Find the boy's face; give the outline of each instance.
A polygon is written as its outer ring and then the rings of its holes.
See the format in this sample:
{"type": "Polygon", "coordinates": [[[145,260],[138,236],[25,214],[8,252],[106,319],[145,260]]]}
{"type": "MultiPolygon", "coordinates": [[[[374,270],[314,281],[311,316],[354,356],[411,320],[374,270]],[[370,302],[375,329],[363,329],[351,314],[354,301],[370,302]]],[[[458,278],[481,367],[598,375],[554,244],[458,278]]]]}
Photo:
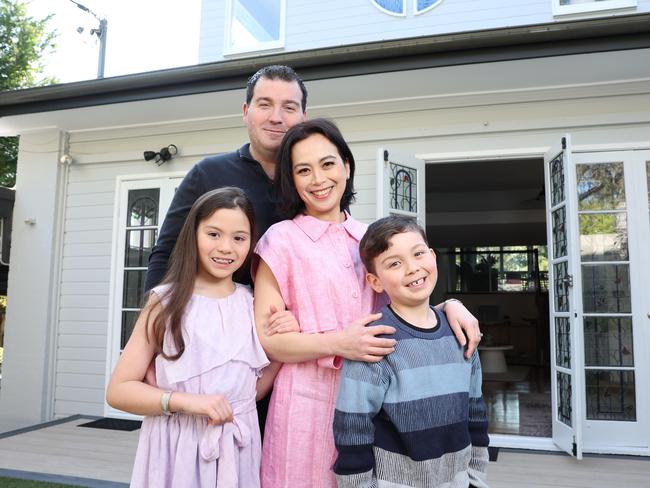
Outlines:
{"type": "Polygon", "coordinates": [[[392,303],[409,307],[416,306],[428,301],[437,281],[437,270],[436,257],[434,251],[428,247],[421,235],[417,232],[410,231],[394,235],[389,241],[389,247],[381,254],[374,258],[375,274],[368,272],[366,278],[373,289],[379,293],[386,291],[392,303]]]}

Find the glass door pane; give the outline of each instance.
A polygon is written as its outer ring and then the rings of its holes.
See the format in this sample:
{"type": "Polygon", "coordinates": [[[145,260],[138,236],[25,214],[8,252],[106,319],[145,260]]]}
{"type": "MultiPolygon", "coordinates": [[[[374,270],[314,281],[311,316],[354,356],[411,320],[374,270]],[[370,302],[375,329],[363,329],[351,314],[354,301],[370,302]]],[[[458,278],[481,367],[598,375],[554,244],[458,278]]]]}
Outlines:
{"type": "Polygon", "coordinates": [[[576,164],[577,197],[578,205],[583,305],[583,330],[584,336],[586,420],[636,420],[636,412],[633,352],[630,348],[632,344],[624,339],[631,336],[632,319],[631,312],[631,288],[629,268],[628,233],[624,169],[623,162],[576,164]]]}
{"type": "Polygon", "coordinates": [[[552,424],[553,442],[562,449],[580,459],[582,455],[581,444],[581,404],[578,400],[581,380],[577,350],[579,339],[576,323],[576,312],[579,308],[574,286],[576,248],[575,212],[569,189],[574,186],[571,162],[570,139],[566,136],[561,147],[551,149],[545,157],[545,168],[547,192],[547,232],[549,244],[548,255],[551,340],[552,424]]]}

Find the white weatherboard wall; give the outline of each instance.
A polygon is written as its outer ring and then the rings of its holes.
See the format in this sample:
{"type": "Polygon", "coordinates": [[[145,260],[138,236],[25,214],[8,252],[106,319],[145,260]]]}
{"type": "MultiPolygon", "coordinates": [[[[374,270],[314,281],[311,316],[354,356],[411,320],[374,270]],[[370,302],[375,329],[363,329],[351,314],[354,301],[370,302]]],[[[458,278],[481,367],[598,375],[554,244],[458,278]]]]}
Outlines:
{"type": "MultiPolygon", "coordinates": [[[[74,161],[67,169],[58,164],[59,138],[57,130],[23,135],[20,143],[38,142],[40,154],[21,151],[16,199],[5,362],[0,397],[0,422],[32,423],[73,414],[103,415],[112,250],[114,237],[113,216],[117,176],[131,175],[162,175],[187,171],[201,156],[236,149],[247,139],[239,110],[244,92],[236,91],[96,107],[65,114],[49,113],[24,119],[39,124],[64,125],[69,133],[69,151],[74,161]],[[142,159],[143,150],[158,150],[173,142],[181,150],[175,159],[159,167],[142,159]],[[169,115],[129,126],[129,122],[148,113],[176,113],[183,120],[169,121],[169,115]],[[21,223],[31,212],[39,219],[34,228],[21,223]],[[66,202],[59,221],[55,220],[57,202],[66,202]],[[61,244],[60,263],[52,253],[61,244]],[[207,108],[215,114],[211,117],[202,116],[207,108]],[[114,127],[103,127],[108,119],[114,127]]],[[[310,82],[310,117],[327,116],[335,119],[352,148],[356,161],[357,202],[351,209],[354,216],[369,223],[375,216],[375,151],[380,146],[431,160],[452,160],[472,153],[499,156],[523,152],[541,154],[566,132],[572,132],[574,147],[629,148],[650,143],[650,64],[650,49],[453,67],[342,78],[310,82]]]]}
{"type": "MultiPolygon", "coordinates": [[[[552,0],[496,0],[487,2],[474,0],[444,0],[434,8],[420,15],[413,15],[413,0],[407,3],[407,16],[397,17],[383,13],[368,0],[335,0],[324,2],[316,2],[312,0],[287,0],[285,47],[279,51],[290,52],[318,48],[396,39],[531,25],[566,20],[562,17],[554,17],[552,11],[552,0]]],[[[203,0],[199,59],[200,63],[223,60],[227,3],[232,0],[203,0]]],[[[597,16],[650,12],[650,0],[638,0],[636,8],[617,11],[604,11],[597,16]]],[[[585,14],[583,18],[595,14],[585,14]]]]}
{"type": "Polygon", "coordinates": [[[116,181],[117,176],[143,176],[153,178],[170,173],[186,172],[197,160],[209,154],[233,149],[245,141],[246,134],[242,129],[241,116],[218,124],[197,123],[167,124],[163,127],[143,127],[70,133],[70,152],[75,162],[70,166],[62,266],[59,336],[57,352],[54,409],[55,418],[80,413],[104,415],[104,398],[111,270],[111,255],[115,233],[113,227],[116,181]],[[143,161],[143,150],[156,150],[174,143],[181,150],[177,157],[159,167],[152,162],[143,161]]]}

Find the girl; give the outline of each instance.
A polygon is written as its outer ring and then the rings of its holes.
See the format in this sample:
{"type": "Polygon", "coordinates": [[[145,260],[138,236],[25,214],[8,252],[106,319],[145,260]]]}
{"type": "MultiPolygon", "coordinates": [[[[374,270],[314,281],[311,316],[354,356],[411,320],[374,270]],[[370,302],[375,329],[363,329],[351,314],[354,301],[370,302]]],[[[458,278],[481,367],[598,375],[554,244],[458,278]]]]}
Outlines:
{"type": "MultiPolygon", "coordinates": [[[[233,282],[233,272],[248,263],[254,241],[254,217],[251,203],[239,188],[227,187],[206,193],[195,202],[184,224],[171,257],[169,270],[162,284],[153,289],[111,378],[107,391],[107,402],[113,407],[132,413],[146,416],[142,425],[131,483],[131,487],[258,487],[261,443],[255,401],[269,390],[278,366],[266,367],[269,363],[258,341],[253,324],[252,295],[248,288],[233,282]],[[156,387],[143,382],[147,368],[155,355],[156,387]]],[[[290,330],[293,326],[290,316],[278,317],[290,330]]]]}
{"type": "MultiPolygon", "coordinates": [[[[332,468],[336,455],[332,431],[334,408],[337,395],[341,357],[374,362],[393,351],[394,340],[377,336],[395,332],[392,327],[382,326],[366,328],[366,324],[379,318],[379,314],[367,315],[383,305],[384,296],[376,296],[365,280],[366,271],[359,258],[358,244],[367,226],[352,218],[346,210],[354,199],[353,180],[355,165],[353,155],[336,126],[327,120],[315,119],[296,125],[289,130],[282,142],[276,180],[284,209],[292,219],[283,221],[271,227],[261,239],[255,251],[254,263],[255,285],[255,318],[261,342],[270,357],[285,363],[276,378],[267,418],[262,458],[261,482],[264,488],[301,488],[336,487],[332,468]],[[275,334],[285,325],[279,313],[269,314],[272,309],[291,310],[300,324],[300,333],[275,334]]],[[[451,321],[464,322],[473,351],[479,334],[476,320],[457,302],[451,302],[447,311],[451,321]]]]}

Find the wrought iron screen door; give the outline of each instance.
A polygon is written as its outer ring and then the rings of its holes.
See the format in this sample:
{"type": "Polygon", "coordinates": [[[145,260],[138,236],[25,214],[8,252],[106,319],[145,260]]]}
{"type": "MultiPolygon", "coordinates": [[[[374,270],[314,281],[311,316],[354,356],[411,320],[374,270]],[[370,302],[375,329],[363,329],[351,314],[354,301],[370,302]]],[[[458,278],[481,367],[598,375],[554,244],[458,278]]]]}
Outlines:
{"type": "Polygon", "coordinates": [[[425,165],[424,161],[383,148],[379,148],[377,154],[377,173],[376,188],[377,194],[376,217],[380,218],[392,214],[408,215],[415,217],[422,226],[426,227],[425,194],[425,165]]]}
{"type": "Polygon", "coordinates": [[[582,381],[583,359],[580,353],[582,349],[578,327],[581,309],[577,268],[575,244],[577,241],[572,187],[575,188],[575,172],[572,166],[570,139],[568,135],[547,152],[544,159],[545,170],[549,276],[552,407],[552,432],[553,442],[565,451],[581,460],[582,456],[582,404],[580,400],[580,393],[583,389],[582,381]]]}

